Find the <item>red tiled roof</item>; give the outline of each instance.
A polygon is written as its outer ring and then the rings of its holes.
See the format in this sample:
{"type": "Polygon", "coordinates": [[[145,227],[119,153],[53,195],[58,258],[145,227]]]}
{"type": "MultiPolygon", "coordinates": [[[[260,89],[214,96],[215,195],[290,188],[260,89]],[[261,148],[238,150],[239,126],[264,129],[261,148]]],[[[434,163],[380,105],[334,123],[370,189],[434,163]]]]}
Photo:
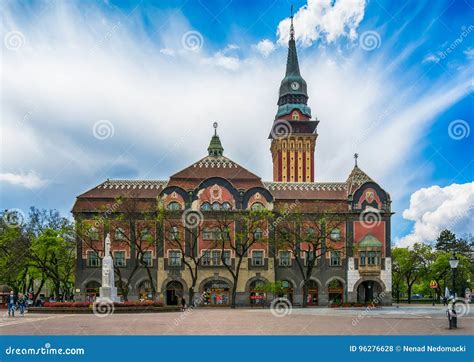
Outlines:
{"type": "Polygon", "coordinates": [[[216,157],[212,156],[207,156],[171,176],[168,186],[178,186],[187,189],[192,189],[198,186],[203,181],[211,177],[220,177],[226,179],[238,189],[247,189],[253,187],[264,187],[261,178],[233,161],[224,156],[220,156],[216,157]]]}
{"type": "Polygon", "coordinates": [[[347,200],[347,184],[344,182],[318,182],[314,183],[304,182],[300,183],[290,182],[265,182],[265,186],[270,192],[274,196],[275,200],[347,200]]]}

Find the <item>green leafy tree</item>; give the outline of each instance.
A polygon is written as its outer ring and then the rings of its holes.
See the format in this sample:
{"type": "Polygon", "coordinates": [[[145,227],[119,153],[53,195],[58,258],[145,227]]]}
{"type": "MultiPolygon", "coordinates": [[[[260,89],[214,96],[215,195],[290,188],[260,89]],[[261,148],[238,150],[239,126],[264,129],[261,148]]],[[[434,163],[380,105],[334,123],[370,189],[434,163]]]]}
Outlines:
{"type": "Polygon", "coordinates": [[[408,303],[411,303],[413,285],[423,277],[427,272],[427,261],[430,255],[431,249],[428,245],[418,243],[413,246],[413,249],[405,248],[397,248],[393,250],[392,256],[397,266],[399,277],[403,278],[407,289],[408,303]]]}
{"type": "Polygon", "coordinates": [[[281,218],[282,221],[277,225],[275,241],[276,250],[286,250],[290,252],[303,281],[303,300],[302,307],[307,307],[307,302],[309,290],[309,283],[318,260],[328,251],[334,251],[340,253],[344,253],[346,244],[340,232],[341,227],[345,224],[346,218],[340,214],[332,213],[305,214],[296,210],[285,218],[281,218]],[[336,242],[329,240],[333,230],[339,230],[339,237],[341,239],[336,242]]]}
{"type": "Polygon", "coordinates": [[[263,232],[269,228],[269,223],[272,217],[272,213],[264,208],[259,210],[243,211],[221,211],[215,214],[215,220],[218,230],[218,234],[214,241],[215,248],[220,250],[221,262],[231,275],[233,283],[231,293],[231,308],[236,308],[236,294],[238,282],[243,262],[245,258],[249,258],[249,252],[254,245],[268,245],[268,232],[263,232]],[[228,263],[225,259],[225,250],[231,250],[234,256],[235,263],[228,263]],[[231,234],[231,230],[234,230],[234,238],[231,234]]]}
{"type": "Polygon", "coordinates": [[[186,219],[184,223],[182,217],[182,212],[178,210],[167,210],[162,203],[158,203],[157,214],[157,219],[159,227],[162,231],[160,233],[163,240],[166,240],[167,245],[172,248],[180,251],[181,255],[181,262],[186,268],[189,273],[191,282],[188,288],[189,298],[189,305],[193,303],[195,292],[201,261],[204,256],[199,250],[199,237],[202,233],[203,227],[200,213],[190,211],[185,215],[186,219]]]}

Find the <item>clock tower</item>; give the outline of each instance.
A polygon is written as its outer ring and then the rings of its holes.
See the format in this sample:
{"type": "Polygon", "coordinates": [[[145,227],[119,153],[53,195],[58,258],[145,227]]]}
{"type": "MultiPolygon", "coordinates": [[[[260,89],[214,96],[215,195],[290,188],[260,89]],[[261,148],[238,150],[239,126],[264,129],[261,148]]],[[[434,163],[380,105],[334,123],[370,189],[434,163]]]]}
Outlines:
{"type": "Polygon", "coordinates": [[[273,168],[273,180],[277,182],[314,182],[314,153],[317,134],[316,129],[319,121],[311,119],[311,109],[307,105],[308,98],[306,81],[302,77],[300,73],[294,36],[293,15],[291,15],[290,37],[289,42],[286,72],[279,89],[278,110],[270,133],[273,168]]]}

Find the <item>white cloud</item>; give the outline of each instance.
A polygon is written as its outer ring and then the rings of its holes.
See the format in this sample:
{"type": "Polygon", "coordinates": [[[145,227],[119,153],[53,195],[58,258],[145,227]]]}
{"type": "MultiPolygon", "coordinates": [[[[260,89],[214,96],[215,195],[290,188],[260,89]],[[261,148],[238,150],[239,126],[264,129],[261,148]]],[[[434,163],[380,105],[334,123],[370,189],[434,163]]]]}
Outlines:
{"type": "Polygon", "coordinates": [[[222,52],[217,52],[211,57],[210,57],[203,59],[204,63],[218,66],[228,70],[234,71],[238,70],[241,64],[241,62],[239,58],[235,56],[230,56],[226,55],[222,52]]]}
{"type": "Polygon", "coordinates": [[[468,48],[470,49],[466,49],[463,53],[465,54],[467,59],[470,60],[474,59],[474,48],[468,48]]]}
{"type": "Polygon", "coordinates": [[[263,39],[258,43],[253,46],[262,56],[266,58],[276,50],[276,46],[271,40],[267,39],[263,39]]]}
{"type": "MultiPolygon", "coordinates": [[[[311,46],[314,42],[320,39],[328,43],[332,43],[341,37],[346,37],[353,40],[357,37],[356,31],[364,16],[366,3],[365,0],[342,1],[322,0],[308,0],[307,4],[302,7],[295,13],[294,18],[295,33],[296,39],[303,47],[311,46]]],[[[277,31],[278,43],[283,45],[287,43],[289,35],[290,19],[288,18],[279,23],[277,31]]]]}
{"type": "Polygon", "coordinates": [[[431,62],[438,63],[440,60],[439,56],[438,56],[434,54],[429,54],[425,56],[423,60],[423,63],[429,63],[431,62]]]}
{"type": "Polygon", "coordinates": [[[454,184],[444,187],[434,186],[427,188],[423,188],[412,194],[409,208],[403,211],[404,218],[415,222],[412,232],[398,241],[397,246],[404,247],[411,246],[417,242],[433,242],[439,235],[442,230],[447,228],[459,235],[464,233],[471,232],[474,220],[474,182],[463,184],[454,184]]]}
{"type": "MultiPolygon", "coordinates": [[[[26,40],[22,49],[15,51],[5,50],[2,55],[1,131],[2,135],[0,172],[8,173],[12,170],[35,170],[56,185],[53,189],[46,186],[43,192],[46,203],[58,194],[58,205],[51,205],[67,211],[75,196],[109,177],[166,178],[204,155],[212,132],[212,123],[217,120],[226,155],[268,180],[272,178],[271,157],[267,137],[277,109],[278,86],[284,74],[286,50],[281,47],[275,50],[274,56],[263,58],[253,50],[249,55],[231,44],[218,51],[211,50],[212,44],[206,40],[199,51],[185,51],[181,37],[191,28],[184,18],[171,18],[163,29],[161,22],[146,24],[158,30],[152,34],[140,28],[141,17],[132,18],[110,33],[118,19],[110,19],[98,10],[89,12],[86,17],[68,3],[58,3],[59,9],[26,19],[22,14],[12,14],[6,6],[4,15],[6,29],[20,29],[26,40]],[[99,120],[109,120],[114,128],[114,137],[103,140],[94,139],[92,127],[99,120]],[[174,57],[162,56],[162,49],[175,49],[174,57]]],[[[388,47],[372,52],[355,52],[342,59],[328,49],[307,50],[299,55],[301,71],[307,82],[313,116],[319,119],[315,166],[317,181],[345,180],[352,166],[352,153],[359,152],[361,167],[397,198],[412,190],[405,183],[413,174],[412,162],[417,158],[416,149],[430,124],[437,116],[469,93],[471,83],[468,69],[447,75],[436,83],[425,84],[422,78],[413,89],[413,80],[418,78],[419,67],[398,69],[400,61],[388,47]]],[[[3,192],[2,205],[16,197],[26,203],[43,201],[3,192]]]]}
{"type": "Polygon", "coordinates": [[[16,174],[12,173],[0,173],[0,182],[3,182],[28,188],[29,189],[36,189],[41,187],[46,184],[46,181],[41,179],[35,172],[31,171],[27,173],[16,174]]]}
{"type": "Polygon", "coordinates": [[[164,49],[160,49],[160,53],[161,53],[168,56],[173,56],[175,55],[175,51],[173,49],[169,48],[162,48],[164,49]]]}

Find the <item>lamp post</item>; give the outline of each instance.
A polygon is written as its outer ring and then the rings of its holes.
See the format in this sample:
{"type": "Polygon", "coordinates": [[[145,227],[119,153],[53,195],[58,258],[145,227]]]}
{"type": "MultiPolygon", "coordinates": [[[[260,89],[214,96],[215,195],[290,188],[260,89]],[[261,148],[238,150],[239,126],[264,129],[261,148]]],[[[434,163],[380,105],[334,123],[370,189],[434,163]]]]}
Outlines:
{"type": "Polygon", "coordinates": [[[453,298],[456,298],[456,289],[455,284],[456,272],[457,266],[458,268],[459,261],[456,257],[455,253],[453,251],[453,254],[449,261],[450,266],[453,272],[452,278],[453,290],[453,298]]]}

